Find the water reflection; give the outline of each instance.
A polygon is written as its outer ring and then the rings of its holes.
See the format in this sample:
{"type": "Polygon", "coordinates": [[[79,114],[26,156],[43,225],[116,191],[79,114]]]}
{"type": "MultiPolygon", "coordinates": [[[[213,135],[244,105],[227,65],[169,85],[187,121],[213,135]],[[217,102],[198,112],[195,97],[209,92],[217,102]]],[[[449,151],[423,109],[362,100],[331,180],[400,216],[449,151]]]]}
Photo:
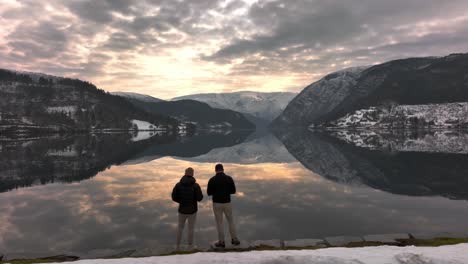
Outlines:
{"type": "Polygon", "coordinates": [[[252,132],[249,131],[237,131],[226,134],[216,133],[202,133],[186,137],[182,137],[172,134],[156,134],[148,135],[146,131],[141,135],[132,135],[124,133],[108,134],[90,134],[62,137],[58,136],[38,138],[25,141],[0,141],[0,192],[33,185],[57,182],[72,182],[88,179],[112,165],[124,163],[130,164],[144,162],[161,157],[170,156],[192,157],[207,153],[212,149],[239,144],[252,132]]]}
{"type": "MultiPolygon", "coordinates": [[[[349,143],[341,138],[325,133],[313,133],[309,131],[293,131],[278,135],[290,153],[308,169],[322,176],[334,181],[344,183],[361,184],[392,193],[419,196],[442,196],[454,199],[461,199],[468,200],[468,154],[458,154],[459,148],[453,148],[454,152],[450,152],[450,149],[446,148],[446,152],[441,152],[439,147],[442,143],[431,142],[433,148],[429,148],[428,144],[424,144],[425,148],[420,148],[416,151],[395,151],[402,145],[395,145],[391,148],[384,147],[380,148],[374,147],[369,147],[370,142],[363,146],[349,143]]],[[[400,140],[404,142],[405,138],[400,140]]]]}
{"type": "MultiPolygon", "coordinates": [[[[280,238],[284,239],[311,238],[334,235],[355,235],[402,232],[456,232],[468,229],[468,212],[466,172],[466,154],[397,152],[371,149],[356,146],[333,136],[306,132],[292,132],[278,135],[279,141],[267,134],[249,135],[245,133],[213,136],[196,135],[190,138],[154,138],[150,141],[144,140],[133,143],[127,137],[120,139],[110,138],[97,141],[89,139],[51,139],[27,144],[20,148],[5,143],[2,148],[2,178],[9,171],[18,170],[15,175],[27,175],[33,182],[35,176],[52,175],[47,184],[0,193],[0,252],[20,256],[33,256],[63,253],[77,254],[81,256],[100,256],[119,251],[174,243],[177,218],[177,205],[170,200],[170,192],[187,166],[195,167],[195,175],[205,194],[207,181],[213,174],[214,162],[223,161],[228,174],[235,178],[239,193],[234,198],[236,220],[240,238],[250,240],[280,238]],[[37,174],[34,169],[44,159],[57,161],[52,170],[37,174]],[[75,170],[79,178],[70,177],[66,172],[72,168],[81,168],[87,163],[89,170],[75,170]],[[83,140],[83,148],[69,148],[78,140],[83,140]],[[63,179],[88,179],[78,182],[66,180],[67,184],[58,183],[63,179]],[[68,167],[59,170],[59,164],[68,163],[68,167]],[[75,154],[84,152],[85,156],[79,159],[75,154]],[[56,140],[67,142],[58,147],[56,140]],[[93,142],[108,142],[104,146],[93,142]],[[444,197],[463,199],[453,200],[444,197]]],[[[200,204],[196,230],[196,244],[203,245],[217,239],[210,201],[205,200],[200,204]]]]}

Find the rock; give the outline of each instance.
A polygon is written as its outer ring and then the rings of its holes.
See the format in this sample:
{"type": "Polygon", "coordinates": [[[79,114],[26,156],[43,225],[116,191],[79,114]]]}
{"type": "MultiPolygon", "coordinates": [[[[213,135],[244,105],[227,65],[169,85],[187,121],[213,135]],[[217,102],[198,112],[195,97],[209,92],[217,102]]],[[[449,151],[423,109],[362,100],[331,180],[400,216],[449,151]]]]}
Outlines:
{"type": "Polygon", "coordinates": [[[252,242],[252,247],[265,247],[278,248],[282,248],[282,245],[281,240],[277,239],[274,239],[270,240],[257,240],[252,242]]]}
{"type": "Polygon", "coordinates": [[[45,257],[41,258],[38,258],[38,260],[42,260],[50,262],[52,261],[57,262],[74,261],[78,260],[81,258],[77,256],[63,255],[56,255],[54,256],[45,257]]]}
{"type": "Polygon", "coordinates": [[[320,239],[298,239],[294,240],[284,241],[284,247],[289,248],[293,248],[316,247],[325,247],[326,245],[324,240],[320,239]]]}
{"type": "Polygon", "coordinates": [[[336,236],[332,237],[327,237],[326,236],[325,241],[332,246],[343,246],[348,244],[352,242],[361,242],[365,241],[360,237],[354,236],[336,236]]]}
{"type": "Polygon", "coordinates": [[[400,234],[380,234],[368,235],[363,237],[365,241],[370,242],[393,243],[395,243],[399,242],[395,239],[408,239],[410,238],[408,234],[402,233],[398,233],[400,234]]]}

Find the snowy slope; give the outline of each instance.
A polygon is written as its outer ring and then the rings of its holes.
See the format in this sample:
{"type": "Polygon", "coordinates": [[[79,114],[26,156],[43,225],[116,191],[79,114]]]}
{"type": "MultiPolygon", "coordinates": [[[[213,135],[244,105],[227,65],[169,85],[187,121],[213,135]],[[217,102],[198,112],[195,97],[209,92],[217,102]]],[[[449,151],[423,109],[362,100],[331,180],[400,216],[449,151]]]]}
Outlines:
{"type": "Polygon", "coordinates": [[[134,99],[146,102],[154,102],[158,103],[159,102],[163,102],[164,100],[153,97],[148,95],[130,92],[112,92],[111,94],[127,98],[134,99]]]}
{"type": "Polygon", "coordinates": [[[351,94],[357,79],[367,67],[353,67],[332,73],[306,87],[306,88],[289,103],[284,111],[274,122],[276,127],[284,126],[288,126],[292,125],[297,126],[309,125],[322,116],[331,111],[341,103],[345,98],[351,94]]]}
{"type": "Polygon", "coordinates": [[[432,104],[418,105],[399,105],[387,107],[373,107],[357,110],[331,122],[328,126],[339,128],[455,128],[468,127],[468,102],[460,102],[458,103],[432,104]]]}
{"type": "Polygon", "coordinates": [[[277,117],[281,113],[296,94],[287,92],[283,92],[263,93],[259,92],[243,91],[244,92],[224,93],[217,93],[196,94],[173,98],[172,100],[176,100],[189,99],[204,102],[215,108],[228,109],[243,113],[247,113],[259,118],[270,121],[277,117]]]}
{"type": "Polygon", "coordinates": [[[81,264],[127,264],[132,263],[137,264],[162,263],[166,264],[193,263],[215,263],[232,264],[236,263],[249,264],[262,264],[266,263],[285,264],[304,264],[308,263],[325,264],[459,264],[468,263],[468,244],[459,244],[457,245],[435,247],[416,247],[412,246],[408,247],[384,246],[355,248],[332,248],[313,250],[262,251],[256,251],[237,253],[200,253],[185,255],[178,255],[157,257],[135,258],[111,259],[81,260],[72,263],[81,264]]]}
{"type": "Polygon", "coordinates": [[[312,124],[317,125],[326,122],[330,122],[360,109],[366,109],[373,106],[388,105],[412,105],[435,104],[462,102],[468,102],[467,76],[468,60],[468,53],[464,54],[455,54],[444,57],[432,57],[410,58],[391,61],[365,68],[354,68],[332,73],[305,88],[300,94],[291,101],[284,111],[273,123],[274,128],[289,127],[306,127],[312,124]]]}

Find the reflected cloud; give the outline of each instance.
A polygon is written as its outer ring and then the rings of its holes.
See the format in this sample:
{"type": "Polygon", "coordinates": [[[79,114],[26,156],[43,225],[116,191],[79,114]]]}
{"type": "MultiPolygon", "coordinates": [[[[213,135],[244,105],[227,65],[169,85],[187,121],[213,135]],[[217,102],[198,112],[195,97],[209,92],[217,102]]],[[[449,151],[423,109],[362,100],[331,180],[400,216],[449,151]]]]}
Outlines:
{"type": "MultiPolygon", "coordinates": [[[[135,248],[154,247],[173,243],[177,219],[177,205],[171,201],[170,195],[172,188],[182,175],[186,166],[194,167],[197,180],[206,198],[200,203],[196,235],[197,245],[206,245],[217,237],[210,201],[206,194],[207,181],[214,173],[214,163],[198,163],[166,157],[150,162],[136,165],[114,166],[89,180],[70,184],[57,183],[21,189],[0,194],[1,232],[0,248],[10,256],[38,256],[61,253],[77,254],[81,256],[96,256],[135,248]]],[[[468,203],[464,201],[455,201],[439,197],[415,197],[396,195],[362,186],[351,186],[330,181],[310,171],[297,162],[285,163],[238,164],[224,163],[226,171],[235,179],[239,194],[232,197],[240,238],[249,240],[280,238],[286,239],[311,238],[332,235],[358,235],[375,233],[398,232],[459,231],[468,228],[467,223],[458,220],[468,217],[468,203]]]]}

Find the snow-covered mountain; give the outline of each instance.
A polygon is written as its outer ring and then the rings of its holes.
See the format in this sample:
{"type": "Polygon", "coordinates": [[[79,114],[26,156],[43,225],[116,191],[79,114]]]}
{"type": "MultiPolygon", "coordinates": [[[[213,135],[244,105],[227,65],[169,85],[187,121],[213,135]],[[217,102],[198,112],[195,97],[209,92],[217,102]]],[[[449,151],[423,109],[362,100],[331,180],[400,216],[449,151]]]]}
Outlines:
{"type": "Polygon", "coordinates": [[[254,116],[254,117],[270,121],[276,118],[285,108],[288,103],[293,99],[296,94],[288,92],[281,92],[263,93],[259,92],[243,91],[244,92],[222,93],[212,93],[188,95],[174,98],[171,100],[176,100],[189,99],[204,102],[215,108],[228,109],[254,116]]]}
{"type": "Polygon", "coordinates": [[[150,96],[150,95],[141,94],[132,92],[112,92],[111,94],[119,96],[126,98],[138,100],[145,102],[150,102],[156,103],[163,102],[164,100],[150,96]]]}
{"type": "Polygon", "coordinates": [[[327,113],[338,107],[340,103],[344,101],[346,97],[350,95],[353,87],[356,83],[358,78],[367,67],[356,67],[354,68],[349,68],[329,74],[320,80],[308,86],[288,104],[284,111],[274,122],[275,126],[309,126],[316,120],[327,113]]]}
{"type": "Polygon", "coordinates": [[[315,126],[328,123],[359,110],[398,105],[415,105],[438,104],[461,102],[468,102],[468,79],[467,75],[468,63],[468,53],[466,54],[454,54],[444,57],[411,58],[392,61],[370,67],[353,68],[340,71],[330,74],[305,88],[301,93],[290,102],[283,113],[273,122],[273,126],[277,128],[294,126],[301,127],[315,126]]]}
{"type": "Polygon", "coordinates": [[[214,108],[205,103],[193,100],[163,101],[154,101],[155,98],[143,95],[135,96],[126,94],[120,95],[121,96],[138,108],[152,114],[159,115],[169,116],[178,120],[186,125],[195,126],[200,129],[218,130],[245,129],[255,129],[255,125],[246,118],[243,114],[231,110],[214,108]]]}

